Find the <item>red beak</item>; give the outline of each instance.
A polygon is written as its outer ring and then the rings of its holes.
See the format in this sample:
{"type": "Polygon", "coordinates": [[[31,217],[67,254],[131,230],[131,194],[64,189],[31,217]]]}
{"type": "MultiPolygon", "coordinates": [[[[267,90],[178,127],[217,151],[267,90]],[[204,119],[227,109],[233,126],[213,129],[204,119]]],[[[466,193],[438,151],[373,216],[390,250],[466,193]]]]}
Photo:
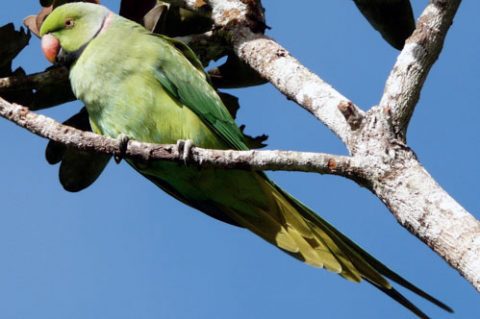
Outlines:
{"type": "Polygon", "coordinates": [[[57,38],[56,39],[53,35],[47,34],[42,37],[41,43],[42,51],[49,62],[54,63],[58,54],[60,50],[60,43],[57,38]]]}

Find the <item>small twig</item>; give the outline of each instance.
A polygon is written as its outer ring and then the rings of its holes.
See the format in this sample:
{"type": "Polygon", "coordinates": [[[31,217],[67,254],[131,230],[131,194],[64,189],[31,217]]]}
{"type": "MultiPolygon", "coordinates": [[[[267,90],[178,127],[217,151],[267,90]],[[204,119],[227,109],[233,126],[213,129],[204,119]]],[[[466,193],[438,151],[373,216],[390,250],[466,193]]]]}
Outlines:
{"type": "Polygon", "coordinates": [[[358,111],[358,110],[351,101],[342,101],[338,106],[338,108],[343,115],[353,131],[357,130],[361,125],[364,118],[364,115],[358,111]]]}
{"type": "MultiPolygon", "coordinates": [[[[111,154],[124,153],[126,157],[140,161],[165,160],[183,163],[184,160],[176,145],[162,145],[146,143],[130,140],[125,150],[121,149],[124,145],[117,140],[90,132],[86,132],[61,124],[50,118],[30,111],[25,107],[15,104],[11,104],[0,97],[0,115],[37,135],[47,138],[56,142],[82,150],[111,154]]],[[[255,170],[277,170],[315,172],[323,174],[331,174],[345,176],[353,176],[356,170],[351,157],[319,153],[284,151],[260,151],[256,150],[246,151],[222,150],[212,150],[193,147],[188,160],[188,164],[206,167],[233,168],[255,170]]]]}

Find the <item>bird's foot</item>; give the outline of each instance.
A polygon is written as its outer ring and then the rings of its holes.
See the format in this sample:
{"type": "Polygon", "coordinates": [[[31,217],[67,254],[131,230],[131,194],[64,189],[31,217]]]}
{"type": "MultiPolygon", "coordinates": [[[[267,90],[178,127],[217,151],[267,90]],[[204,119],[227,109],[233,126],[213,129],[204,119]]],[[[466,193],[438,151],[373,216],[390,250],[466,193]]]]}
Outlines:
{"type": "Polygon", "coordinates": [[[176,145],[181,159],[182,159],[185,165],[187,164],[187,162],[191,155],[191,152],[192,148],[194,145],[192,140],[178,140],[176,145]]]}
{"type": "Polygon", "coordinates": [[[114,159],[117,164],[119,164],[125,156],[130,138],[127,136],[123,134],[120,134],[117,138],[117,139],[119,142],[119,152],[115,154],[114,155],[114,159]]]}

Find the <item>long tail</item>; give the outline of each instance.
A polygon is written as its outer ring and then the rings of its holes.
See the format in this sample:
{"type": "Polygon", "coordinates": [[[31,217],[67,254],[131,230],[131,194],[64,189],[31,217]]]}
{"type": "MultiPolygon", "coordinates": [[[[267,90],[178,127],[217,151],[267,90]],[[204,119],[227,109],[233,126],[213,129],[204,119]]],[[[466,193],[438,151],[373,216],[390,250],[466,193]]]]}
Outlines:
{"type": "Polygon", "coordinates": [[[264,195],[269,189],[270,198],[264,200],[269,204],[262,207],[255,205],[254,214],[236,211],[229,214],[237,223],[249,229],[296,258],[316,267],[321,267],[334,272],[347,279],[354,282],[366,281],[414,313],[420,318],[428,318],[428,316],[400,293],[392,287],[387,278],[406,288],[443,309],[449,312],[453,312],[451,308],[445,304],[414,285],[391,270],[364,250],[303,204],[270,181],[262,174],[257,174],[265,190],[264,195]]]}
{"type": "Polygon", "coordinates": [[[173,179],[169,181],[153,176],[145,175],[157,185],[179,200],[213,217],[228,223],[244,227],[298,259],[313,266],[324,268],[354,282],[367,281],[421,318],[428,318],[424,313],[392,287],[387,278],[394,281],[447,311],[452,312],[451,308],[415,286],[392,271],[357,245],[304,205],[270,181],[263,173],[233,170],[224,172],[204,171],[202,176],[197,169],[183,168],[182,174],[174,174],[173,179]],[[176,187],[174,182],[183,178],[185,183],[189,183],[194,194],[176,187]],[[203,198],[197,194],[209,194],[203,198]]]}
{"type": "Polygon", "coordinates": [[[353,279],[350,274],[359,274],[360,277],[414,313],[420,318],[429,318],[426,314],[417,307],[399,292],[385,279],[385,277],[395,282],[448,312],[453,312],[452,308],[414,285],[394,272],[360,247],[307,207],[290,195],[279,188],[276,187],[289,201],[296,210],[297,214],[301,215],[304,219],[310,223],[315,233],[319,233],[324,232],[334,242],[336,247],[340,248],[347,257],[350,262],[341,264],[345,267],[339,274],[347,279],[353,279]]]}

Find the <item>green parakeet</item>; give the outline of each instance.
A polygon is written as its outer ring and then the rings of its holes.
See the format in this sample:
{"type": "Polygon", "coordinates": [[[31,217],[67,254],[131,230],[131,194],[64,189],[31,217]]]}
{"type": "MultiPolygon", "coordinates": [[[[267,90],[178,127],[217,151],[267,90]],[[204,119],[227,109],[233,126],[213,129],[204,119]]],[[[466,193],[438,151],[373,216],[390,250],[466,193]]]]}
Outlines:
{"type": "MultiPolygon", "coordinates": [[[[195,145],[202,148],[248,150],[244,137],[209,81],[194,53],[184,44],[164,36],[152,34],[138,24],[114,14],[102,6],[84,3],[73,3],[59,7],[50,14],[41,28],[42,48],[47,58],[70,66],[70,80],[75,95],[85,103],[93,131],[114,138],[125,135],[134,140],[161,144],[175,143],[179,140],[192,140],[195,145]]],[[[310,265],[325,268],[353,282],[367,281],[421,317],[428,318],[425,314],[393,288],[386,278],[393,280],[446,310],[450,308],[405,280],[378,261],[296,199],[271,181],[261,172],[209,168],[203,169],[165,161],[155,161],[146,164],[127,159],[128,163],[143,175],[175,198],[219,220],[246,228],[292,256],[310,265]]]]}
{"type": "Polygon", "coordinates": [[[403,47],[406,39],[411,35],[415,28],[415,24],[412,7],[409,0],[353,0],[362,13],[376,30],[379,31],[383,38],[395,48],[401,50],[403,47]]]}

